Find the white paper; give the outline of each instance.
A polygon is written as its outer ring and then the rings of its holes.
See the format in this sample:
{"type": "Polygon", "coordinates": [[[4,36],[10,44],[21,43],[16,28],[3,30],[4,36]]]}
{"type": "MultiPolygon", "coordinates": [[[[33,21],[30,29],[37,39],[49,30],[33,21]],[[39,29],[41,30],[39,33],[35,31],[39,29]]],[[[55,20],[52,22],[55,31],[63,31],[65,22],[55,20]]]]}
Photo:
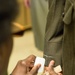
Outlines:
{"type": "Polygon", "coordinates": [[[62,71],[61,66],[59,65],[55,67],[54,70],[57,74],[58,73],[62,71]]]}
{"type": "Polygon", "coordinates": [[[38,64],[41,64],[41,66],[38,71],[38,73],[43,73],[44,69],[45,59],[40,57],[36,57],[35,61],[34,66],[38,64]]]}

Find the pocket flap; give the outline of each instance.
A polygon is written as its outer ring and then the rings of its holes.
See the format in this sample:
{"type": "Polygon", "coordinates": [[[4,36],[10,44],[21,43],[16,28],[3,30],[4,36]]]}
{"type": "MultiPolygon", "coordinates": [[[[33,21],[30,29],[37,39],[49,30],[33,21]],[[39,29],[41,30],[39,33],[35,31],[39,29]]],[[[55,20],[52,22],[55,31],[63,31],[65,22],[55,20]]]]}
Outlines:
{"type": "Polygon", "coordinates": [[[65,15],[63,19],[64,23],[68,25],[71,23],[72,19],[72,15],[73,7],[73,3],[68,0],[67,1],[65,7],[65,15]]]}

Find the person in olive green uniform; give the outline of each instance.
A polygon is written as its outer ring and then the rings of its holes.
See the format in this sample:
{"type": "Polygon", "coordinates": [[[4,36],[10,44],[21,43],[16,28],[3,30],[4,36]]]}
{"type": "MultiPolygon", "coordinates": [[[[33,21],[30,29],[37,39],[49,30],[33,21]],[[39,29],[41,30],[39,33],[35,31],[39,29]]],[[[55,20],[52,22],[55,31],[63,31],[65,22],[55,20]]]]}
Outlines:
{"type": "Polygon", "coordinates": [[[61,65],[63,69],[63,75],[75,75],[75,0],[49,0],[49,11],[47,21],[46,32],[45,39],[45,43],[44,56],[46,60],[46,64],[47,66],[50,60],[55,60],[56,62],[55,66],[56,65],[61,65]]]}
{"type": "Polygon", "coordinates": [[[45,35],[45,39],[44,52],[44,57],[46,60],[46,64],[44,65],[48,65],[50,60],[55,60],[56,64],[55,62],[55,66],[60,65],[62,66],[63,70],[63,75],[74,75],[75,73],[74,69],[75,67],[74,68],[75,64],[75,50],[74,52],[75,46],[74,47],[75,42],[74,40],[75,40],[74,36],[75,34],[75,26],[74,28],[75,20],[74,22],[75,18],[75,0],[48,0],[49,2],[49,11],[47,19],[46,31],[45,35]]]}
{"type": "Polygon", "coordinates": [[[63,19],[64,25],[64,34],[63,39],[64,37],[63,42],[64,40],[63,45],[63,75],[75,75],[75,0],[66,0],[65,5],[64,12],[65,14],[63,19]]]}

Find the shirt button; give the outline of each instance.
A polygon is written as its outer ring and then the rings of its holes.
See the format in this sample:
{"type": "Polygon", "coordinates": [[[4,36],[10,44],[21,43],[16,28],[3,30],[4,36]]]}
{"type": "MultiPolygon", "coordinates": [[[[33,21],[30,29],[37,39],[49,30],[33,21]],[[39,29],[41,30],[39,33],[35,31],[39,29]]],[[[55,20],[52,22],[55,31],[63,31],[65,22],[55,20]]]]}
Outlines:
{"type": "Polygon", "coordinates": [[[64,17],[65,13],[63,11],[62,16],[63,17],[64,17]]]}

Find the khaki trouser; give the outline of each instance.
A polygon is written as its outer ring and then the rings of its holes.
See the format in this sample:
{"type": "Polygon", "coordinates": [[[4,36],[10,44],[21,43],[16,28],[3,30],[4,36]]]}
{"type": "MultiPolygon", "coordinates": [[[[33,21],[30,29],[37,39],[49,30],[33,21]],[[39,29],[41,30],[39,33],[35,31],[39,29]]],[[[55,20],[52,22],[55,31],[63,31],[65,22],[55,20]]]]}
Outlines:
{"type": "Polygon", "coordinates": [[[35,43],[36,47],[40,50],[43,50],[44,48],[44,39],[45,33],[46,19],[48,11],[48,4],[47,0],[31,0],[31,14],[32,26],[34,34],[35,43]]]}

